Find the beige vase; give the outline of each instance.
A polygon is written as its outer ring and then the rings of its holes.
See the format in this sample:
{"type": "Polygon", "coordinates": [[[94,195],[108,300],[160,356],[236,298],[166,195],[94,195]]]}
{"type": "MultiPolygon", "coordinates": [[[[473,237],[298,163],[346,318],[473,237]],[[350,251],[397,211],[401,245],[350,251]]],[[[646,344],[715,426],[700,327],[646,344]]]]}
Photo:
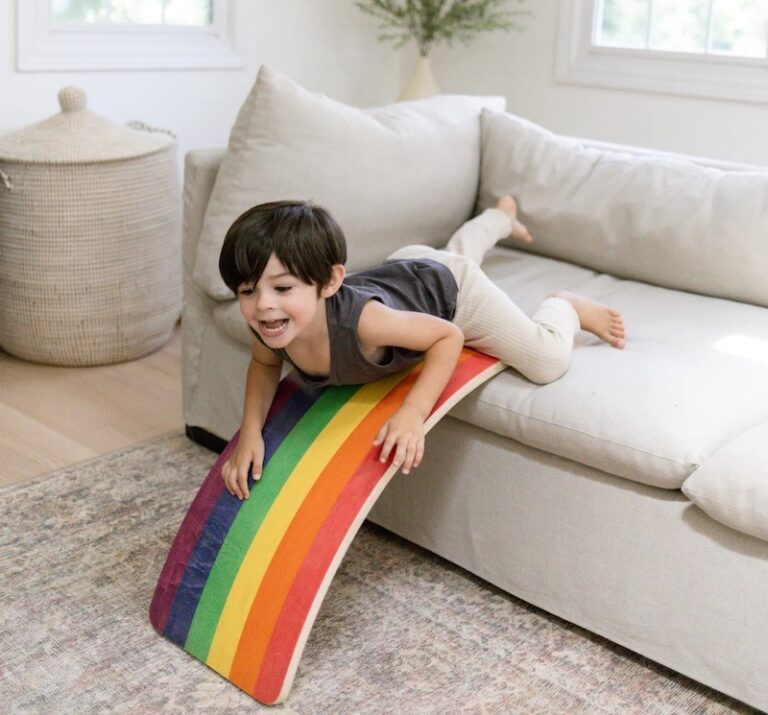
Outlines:
{"type": "Polygon", "coordinates": [[[399,100],[403,101],[420,99],[437,95],[440,91],[433,74],[429,57],[420,55],[418,59],[411,79],[400,95],[399,100]]]}

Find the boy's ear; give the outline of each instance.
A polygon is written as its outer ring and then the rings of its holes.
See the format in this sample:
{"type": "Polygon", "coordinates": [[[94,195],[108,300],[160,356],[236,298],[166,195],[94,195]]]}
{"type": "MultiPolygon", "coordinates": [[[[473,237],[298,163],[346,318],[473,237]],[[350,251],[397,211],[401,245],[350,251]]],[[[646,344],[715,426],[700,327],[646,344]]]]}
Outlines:
{"type": "Polygon", "coordinates": [[[322,289],[320,295],[326,298],[331,296],[337,292],[341,285],[346,274],[345,266],[341,264],[335,264],[332,268],[332,273],[331,278],[327,284],[322,289]]]}

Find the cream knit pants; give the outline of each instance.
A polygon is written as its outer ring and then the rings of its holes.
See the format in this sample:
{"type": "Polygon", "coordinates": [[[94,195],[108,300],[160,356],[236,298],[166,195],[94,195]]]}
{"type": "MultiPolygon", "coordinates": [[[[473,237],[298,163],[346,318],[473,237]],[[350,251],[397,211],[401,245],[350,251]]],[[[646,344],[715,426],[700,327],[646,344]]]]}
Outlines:
{"type": "Polygon", "coordinates": [[[511,221],[502,210],[488,208],[482,214],[467,222],[453,235],[443,251],[421,245],[405,246],[394,253],[388,258],[430,258],[446,265],[455,276],[459,289],[456,313],[453,320],[463,331],[466,345],[498,358],[535,383],[544,384],[554,381],[565,373],[570,365],[574,336],[580,327],[578,316],[571,303],[564,299],[553,297],[547,298],[530,318],[497,286],[488,278],[479,266],[485,254],[499,240],[510,235],[511,221]]]}

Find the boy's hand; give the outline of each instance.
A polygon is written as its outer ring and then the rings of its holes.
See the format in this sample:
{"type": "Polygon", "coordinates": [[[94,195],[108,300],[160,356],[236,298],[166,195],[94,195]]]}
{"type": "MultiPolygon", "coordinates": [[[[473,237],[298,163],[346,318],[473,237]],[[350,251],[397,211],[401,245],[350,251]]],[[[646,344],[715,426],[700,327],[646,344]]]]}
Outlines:
{"type": "Polygon", "coordinates": [[[383,425],[373,442],[374,446],[383,444],[380,456],[381,462],[386,462],[393,448],[395,448],[393,465],[398,466],[402,465],[402,474],[408,474],[412,467],[418,467],[422,459],[424,451],[424,435],[423,420],[419,411],[407,405],[402,405],[398,411],[383,425]]]}
{"type": "Polygon", "coordinates": [[[242,500],[249,498],[248,481],[249,466],[253,465],[253,480],[260,480],[264,453],[264,444],[262,435],[260,430],[242,428],[237,446],[231,457],[223,465],[221,471],[222,478],[229,493],[242,500]]]}

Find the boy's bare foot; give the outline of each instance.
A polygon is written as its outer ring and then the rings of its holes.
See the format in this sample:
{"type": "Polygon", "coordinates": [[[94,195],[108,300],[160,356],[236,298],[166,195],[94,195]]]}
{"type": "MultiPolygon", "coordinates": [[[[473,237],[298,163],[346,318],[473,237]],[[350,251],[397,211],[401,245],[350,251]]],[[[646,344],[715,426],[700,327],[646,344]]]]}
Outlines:
{"type": "Polygon", "coordinates": [[[517,205],[515,200],[510,196],[503,196],[498,202],[496,208],[507,214],[511,220],[512,228],[510,233],[510,237],[521,241],[531,243],[533,239],[528,230],[517,218],[517,205]]]}
{"type": "Polygon", "coordinates": [[[577,313],[582,329],[592,333],[614,347],[620,349],[624,348],[626,343],[623,317],[619,311],[580,295],[560,290],[551,295],[568,300],[573,306],[577,313]]]}

